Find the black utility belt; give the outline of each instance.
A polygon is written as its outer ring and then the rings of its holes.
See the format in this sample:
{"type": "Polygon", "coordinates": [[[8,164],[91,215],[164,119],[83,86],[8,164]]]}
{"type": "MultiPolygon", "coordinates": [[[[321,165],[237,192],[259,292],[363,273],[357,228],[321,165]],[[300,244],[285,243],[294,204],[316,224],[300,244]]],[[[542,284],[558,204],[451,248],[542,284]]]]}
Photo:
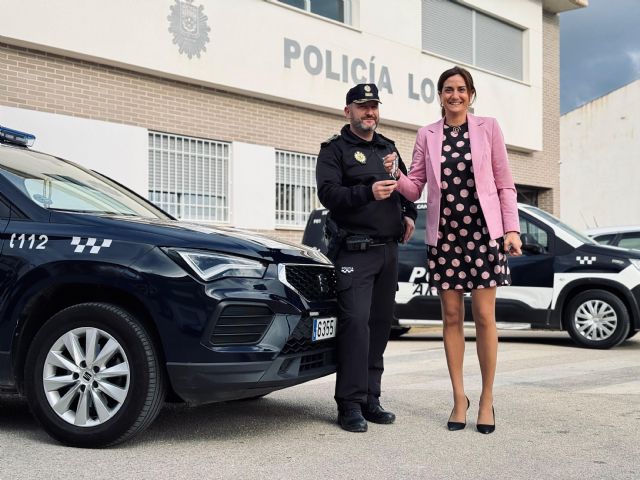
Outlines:
{"type": "Polygon", "coordinates": [[[383,245],[390,242],[395,242],[398,240],[393,237],[375,237],[367,235],[350,235],[344,238],[344,244],[348,252],[349,251],[366,251],[370,247],[383,245]]]}

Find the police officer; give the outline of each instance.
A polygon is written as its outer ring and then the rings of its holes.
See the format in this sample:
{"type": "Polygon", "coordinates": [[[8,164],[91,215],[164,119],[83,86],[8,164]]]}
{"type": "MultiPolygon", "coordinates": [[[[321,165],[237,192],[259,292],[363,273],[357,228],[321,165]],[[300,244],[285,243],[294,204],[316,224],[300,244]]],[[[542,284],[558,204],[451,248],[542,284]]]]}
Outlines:
{"type": "MultiPolygon", "coordinates": [[[[346,96],[345,116],[348,121],[339,134],[322,143],[317,162],[316,176],[319,200],[330,210],[327,222],[340,232],[337,250],[330,252],[336,268],[339,313],[338,318],[337,347],[338,361],[335,399],[338,405],[338,422],[343,429],[353,432],[367,431],[367,420],[375,423],[388,424],[395,422],[395,415],[380,407],[381,379],[383,371],[383,355],[389,336],[397,283],[397,261],[398,241],[406,242],[412,236],[417,209],[396,191],[396,182],[392,174],[386,172],[383,163],[385,158],[395,160],[402,171],[406,170],[393,141],[375,132],[379,119],[379,94],[375,84],[359,84],[349,90],[346,96]]],[[[329,241],[336,245],[335,237],[329,241]]]]}

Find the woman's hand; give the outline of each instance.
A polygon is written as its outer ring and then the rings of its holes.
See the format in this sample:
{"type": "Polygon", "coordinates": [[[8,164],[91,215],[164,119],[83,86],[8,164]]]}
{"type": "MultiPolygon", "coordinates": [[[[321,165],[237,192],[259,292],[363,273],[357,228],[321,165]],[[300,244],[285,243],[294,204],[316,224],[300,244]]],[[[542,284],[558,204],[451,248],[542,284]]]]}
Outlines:
{"type": "Polygon", "coordinates": [[[398,155],[395,151],[383,157],[383,163],[385,170],[391,177],[395,179],[399,178],[400,172],[398,168],[398,155]]]}
{"type": "Polygon", "coordinates": [[[522,255],[522,249],[521,251],[522,243],[518,232],[507,232],[505,236],[504,243],[504,249],[506,253],[514,256],[518,256],[522,255]]]}

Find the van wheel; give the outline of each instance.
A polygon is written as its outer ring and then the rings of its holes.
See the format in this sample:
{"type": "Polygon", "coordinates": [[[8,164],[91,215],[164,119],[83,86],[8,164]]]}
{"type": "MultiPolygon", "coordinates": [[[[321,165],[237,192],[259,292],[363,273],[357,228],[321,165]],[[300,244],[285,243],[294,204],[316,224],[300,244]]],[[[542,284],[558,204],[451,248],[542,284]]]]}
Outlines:
{"type": "Polygon", "coordinates": [[[619,297],[607,291],[598,289],[592,289],[580,293],[571,299],[567,305],[565,317],[565,325],[572,339],[578,344],[589,348],[606,349],[616,346],[626,339],[630,328],[629,314],[625,305],[619,297]]]}
{"type": "Polygon", "coordinates": [[[102,303],[85,303],[69,307],[59,312],[47,321],[37,334],[30,347],[25,366],[25,391],[29,405],[34,415],[50,435],[61,442],[71,446],[92,448],[112,445],[124,441],[147,428],[159,413],[165,396],[164,373],[151,338],[138,320],[126,311],[116,306],[102,303]]]}

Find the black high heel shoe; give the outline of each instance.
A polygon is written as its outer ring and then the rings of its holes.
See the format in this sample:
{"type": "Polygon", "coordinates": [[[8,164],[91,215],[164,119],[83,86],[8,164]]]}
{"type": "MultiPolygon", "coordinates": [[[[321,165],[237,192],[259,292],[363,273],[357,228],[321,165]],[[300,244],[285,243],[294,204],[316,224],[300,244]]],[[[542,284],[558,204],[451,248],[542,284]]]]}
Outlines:
{"type": "Polygon", "coordinates": [[[489,434],[494,432],[495,430],[495,411],[493,406],[492,405],[492,409],[493,419],[494,421],[493,425],[487,424],[478,424],[476,425],[477,431],[483,434],[489,434]]]}
{"type": "MultiPolygon", "coordinates": [[[[449,420],[447,423],[447,427],[449,431],[456,431],[464,429],[466,426],[466,422],[453,422],[449,420]]],[[[470,402],[467,396],[464,397],[467,399],[468,404],[467,409],[468,410],[470,406],[470,402]]],[[[452,410],[451,414],[453,414],[453,410],[452,410]]],[[[449,418],[451,418],[451,415],[450,416],[449,418]]]]}

